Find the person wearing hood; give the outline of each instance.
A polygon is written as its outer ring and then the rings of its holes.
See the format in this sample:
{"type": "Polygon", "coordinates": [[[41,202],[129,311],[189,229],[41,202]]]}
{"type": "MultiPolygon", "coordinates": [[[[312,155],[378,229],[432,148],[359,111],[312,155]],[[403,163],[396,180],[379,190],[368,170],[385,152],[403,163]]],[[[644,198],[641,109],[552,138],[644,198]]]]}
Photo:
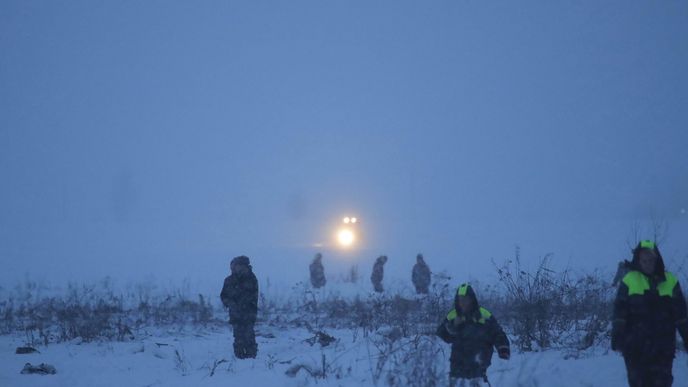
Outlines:
{"type": "Polygon", "coordinates": [[[375,291],[379,293],[383,292],[384,290],[382,283],[384,275],[384,266],[388,259],[386,255],[382,255],[377,258],[375,262],[371,276],[371,281],[373,285],[375,291]]]}
{"type": "Polygon", "coordinates": [[[313,288],[320,288],[326,285],[326,278],[324,272],[324,268],[322,262],[322,254],[318,252],[309,267],[310,273],[310,280],[313,288]]]}
{"type": "Polygon", "coordinates": [[[454,308],[448,314],[437,330],[436,335],[446,342],[452,345],[450,359],[450,387],[457,386],[457,382],[461,386],[480,386],[483,382],[488,383],[486,372],[491,363],[491,358],[496,347],[499,357],[506,360],[510,359],[510,344],[506,335],[494,316],[486,309],[480,306],[473,288],[468,284],[462,284],[457,290],[454,301],[454,308]]]}
{"type": "Polygon", "coordinates": [[[220,295],[223,305],[228,308],[230,321],[233,328],[234,342],[233,346],[235,355],[238,359],[255,358],[257,354],[257,346],[254,328],[257,316],[258,284],[256,277],[252,271],[249,258],[245,256],[234,257],[230,264],[231,274],[225,278],[223,287],[220,295]]]}
{"type": "Polygon", "coordinates": [[[412,270],[412,281],[416,290],[417,294],[427,294],[428,292],[431,281],[431,272],[428,266],[425,262],[422,254],[418,254],[416,258],[417,261],[412,270]]]}
{"type": "Polygon", "coordinates": [[[614,305],[611,344],[613,350],[620,351],[624,358],[629,386],[634,387],[642,387],[646,386],[659,387],[671,386],[673,381],[672,367],[676,349],[676,330],[681,335],[684,345],[688,344],[688,322],[685,299],[678,281],[675,275],[665,270],[664,261],[655,242],[643,239],[635,248],[629,270],[620,282],[614,305]]]}

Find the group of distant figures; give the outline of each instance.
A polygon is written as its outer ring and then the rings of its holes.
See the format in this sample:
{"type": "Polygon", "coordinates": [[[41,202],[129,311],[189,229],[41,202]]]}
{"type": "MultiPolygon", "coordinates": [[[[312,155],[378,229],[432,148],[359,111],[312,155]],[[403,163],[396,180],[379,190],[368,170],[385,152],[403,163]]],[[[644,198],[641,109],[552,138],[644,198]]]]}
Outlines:
{"type": "MultiPolygon", "coordinates": [[[[431,272],[421,253],[416,256],[416,262],[412,270],[412,282],[418,294],[427,294],[431,283],[431,272]]],[[[310,282],[315,289],[325,287],[326,281],[322,259],[322,253],[317,253],[309,267],[310,271],[310,282]]],[[[387,255],[381,255],[375,261],[370,279],[375,291],[380,293],[384,292],[383,282],[384,274],[384,266],[388,260],[387,255]]]]}
{"type": "MultiPolygon", "coordinates": [[[[682,336],[684,346],[688,346],[688,313],[684,296],[676,276],[665,268],[664,261],[655,242],[643,239],[632,251],[632,260],[620,262],[614,283],[618,288],[612,313],[611,348],[621,353],[624,359],[629,387],[670,387],[673,382],[672,366],[677,347],[676,331],[682,336]]],[[[467,282],[457,287],[452,308],[438,327],[436,335],[451,346],[449,382],[450,387],[467,386],[473,387],[488,385],[487,372],[495,349],[500,359],[508,360],[511,356],[509,340],[495,316],[480,304],[474,289],[467,282]]],[[[233,258],[230,265],[231,273],[225,280],[221,295],[222,302],[228,308],[233,329],[235,357],[242,359],[256,357],[257,349],[254,328],[257,312],[258,284],[247,256],[233,258]]],[[[418,294],[428,293],[431,280],[431,271],[419,253],[412,271],[412,280],[418,294]]],[[[321,256],[318,252],[310,266],[310,279],[313,288],[321,288],[327,284],[321,256]]],[[[375,292],[383,292],[384,266],[388,259],[384,254],[376,259],[371,277],[375,292]]]]}

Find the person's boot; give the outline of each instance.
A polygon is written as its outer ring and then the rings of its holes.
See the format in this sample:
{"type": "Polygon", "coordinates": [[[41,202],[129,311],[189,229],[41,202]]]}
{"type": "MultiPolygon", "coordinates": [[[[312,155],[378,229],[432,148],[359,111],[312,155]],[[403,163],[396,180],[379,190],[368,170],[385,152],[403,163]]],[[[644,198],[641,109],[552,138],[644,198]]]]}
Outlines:
{"type": "Polygon", "coordinates": [[[235,343],[234,346],[234,353],[236,358],[240,359],[244,359],[245,357],[244,353],[244,349],[240,346],[235,343]]]}

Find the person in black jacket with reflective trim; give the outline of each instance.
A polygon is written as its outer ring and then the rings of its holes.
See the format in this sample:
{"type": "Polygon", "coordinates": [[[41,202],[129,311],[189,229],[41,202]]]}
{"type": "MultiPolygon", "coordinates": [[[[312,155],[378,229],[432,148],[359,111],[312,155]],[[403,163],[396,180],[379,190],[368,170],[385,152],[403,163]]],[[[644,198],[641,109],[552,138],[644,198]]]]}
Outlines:
{"type": "Polygon", "coordinates": [[[230,324],[232,325],[234,338],[234,352],[236,357],[240,359],[251,358],[255,358],[257,354],[257,344],[255,340],[254,323],[255,325],[257,315],[258,285],[256,277],[252,271],[249,258],[245,256],[240,256],[233,259],[230,264],[231,275],[225,278],[221,296],[222,304],[229,309],[230,324]]]}
{"type": "Polygon", "coordinates": [[[680,332],[685,345],[688,341],[688,321],[685,300],[678,280],[673,274],[665,270],[663,259],[656,244],[648,240],[642,240],[633,251],[633,259],[630,265],[630,270],[620,282],[614,305],[611,348],[622,353],[626,365],[629,387],[667,387],[673,384],[672,367],[676,349],[676,331],[680,332]]]}
{"type": "Polygon", "coordinates": [[[437,330],[436,334],[444,341],[452,345],[450,360],[450,386],[455,387],[460,380],[461,386],[479,386],[483,381],[487,382],[486,372],[491,363],[493,348],[497,349],[499,357],[506,360],[510,358],[510,351],[509,340],[494,316],[486,309],[479,306],[475,293],[469,284],[463,284],[457,290],[454,302],[454,306],[437,330]]]}

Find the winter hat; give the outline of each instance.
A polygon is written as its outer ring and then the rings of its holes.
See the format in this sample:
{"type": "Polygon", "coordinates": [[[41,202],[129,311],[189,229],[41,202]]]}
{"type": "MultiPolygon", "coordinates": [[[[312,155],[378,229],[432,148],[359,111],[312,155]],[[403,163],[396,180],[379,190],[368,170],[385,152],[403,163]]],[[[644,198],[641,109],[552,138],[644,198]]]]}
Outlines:
{"type": "Polygon", "coordinates": [[[475,293],[471,285],[467,283],[464,283],[457,288],[457,291],[456,296],[467,296],[475,299],[476,297],[475,293]]]}
{"type": "Polygon", "coordinates": [[[468,297],[473,301],[473,306],[476,312],[479,308],[477,297],[471,285],[466,282],[458,287],[455,296],[454,300],[455,308],[457,311],[461,310],[459,303],[459,297],[463,296],[468,297]]]}
{"type": "Polygon", "coordinates": [[[249,266],[250,264],[249,258],[246,256],[242,256],[244,255],[233,258],[230,265],[233,267],[238,265],[242,265],[249,266]]]}

